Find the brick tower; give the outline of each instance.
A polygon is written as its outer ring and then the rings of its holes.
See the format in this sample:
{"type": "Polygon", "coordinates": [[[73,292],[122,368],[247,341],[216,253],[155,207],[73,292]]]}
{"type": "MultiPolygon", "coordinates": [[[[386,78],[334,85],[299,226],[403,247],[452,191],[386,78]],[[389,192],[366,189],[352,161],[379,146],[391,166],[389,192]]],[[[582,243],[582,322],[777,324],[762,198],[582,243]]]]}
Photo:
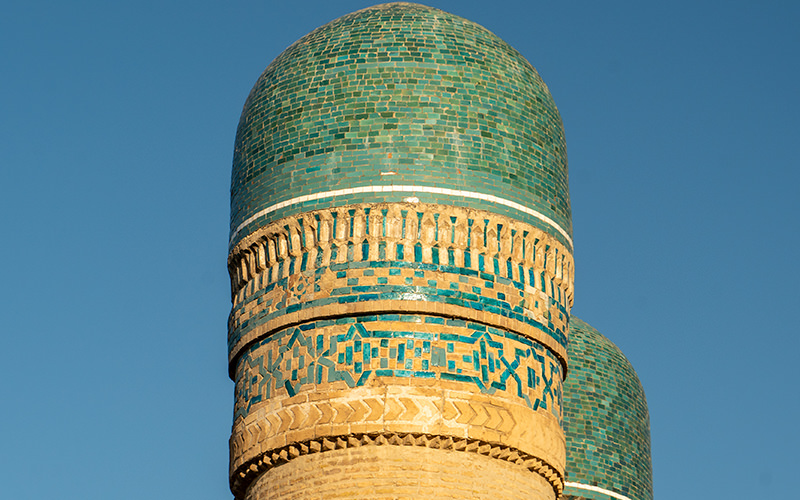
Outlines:
{"type": "Polygon", "coordinates": [[[565,438],[562,429],[562,383],[566,372],[569,311],[573,300],[572,231],[565,142],[561,120],[549,91],[533,67],[515,50],[484,28],[456,16],[416,4],[397,3],[376,6],[340,18],[304,36],[274,60],[257,81],[246,101],[236,136],[231,191],[230,269],[233,305],[229,321],[229,371],[236,384],[234,422],[230,441],[232,490],[237,499],[406,498],[556,499],[565,488],[565,438]]]}

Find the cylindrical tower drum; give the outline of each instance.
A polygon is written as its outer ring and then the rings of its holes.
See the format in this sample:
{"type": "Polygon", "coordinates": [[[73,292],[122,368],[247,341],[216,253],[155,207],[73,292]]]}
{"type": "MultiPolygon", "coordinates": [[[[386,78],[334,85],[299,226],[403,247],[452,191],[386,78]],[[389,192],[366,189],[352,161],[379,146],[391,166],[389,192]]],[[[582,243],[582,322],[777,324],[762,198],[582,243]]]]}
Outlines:
{"type": "Polygon", "coordinates": [[[233,301],[229,322],[229,371],[236,384],[230,477],[234,496],[254,500],[300,498],[440,498],[555,499],[564,488],[565,442],[561,426],[562,382],[566,371],[568,320],[573,294],[573,265],[566,151],[561,119],[545,83],[521,55],[486,29],[456,16],[423,5],[385,4],[343,16],[297,41],[269,65],[247,98],[237,133],[232,174],[229,266],[233,301]]]}

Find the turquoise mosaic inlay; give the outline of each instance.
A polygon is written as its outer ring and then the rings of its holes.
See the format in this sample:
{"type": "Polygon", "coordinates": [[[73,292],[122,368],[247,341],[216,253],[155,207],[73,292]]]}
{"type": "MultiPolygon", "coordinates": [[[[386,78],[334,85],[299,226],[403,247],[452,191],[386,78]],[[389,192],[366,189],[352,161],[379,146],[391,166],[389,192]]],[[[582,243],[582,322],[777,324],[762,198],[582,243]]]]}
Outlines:
{"type": "Polygon", "coordinates": [[[483,394],[501,393],[520,399],[528,408],[548,410],[560,419],[562,370],[560,361],[547,349],[535,341],[508,331],[462,320],[418,315],[383,314],[333,320],[320,320],[284,329],[265,339],[252,345],[238,361],[235,376],[237,397],[234,419],[246,416],[253,405],[275,396],[279,391],[291,396],[316,384],[341,381],[351,388],[364,385],[371,377],[391,377],[437,379],[462,382],[474,386],[483,394]],[[403,329],[387,328],[390,322],[394,326],[399,322],[405,325],[403,329]]]}
{"type": "MultiPolygon", "coordinates": [[[[524,282],[515,281],[502,276],[506,271],[505,264],[495,259],[485,261],[481,257],[478,270],[447,265],[446,261],[439,264],[397,261],[368,261],[339,263],[302,273],[290,283],[288,277],[280,277],[275,281],[253,292],[246,301],[233,308],[231,317],[238,317],[238,312],[247,308],[254,302],[261,305],[260,312],[244,321],[230,324],[228,343],[229,349],[233,349],[243,335],[257,326],[279,316],[303,309],[332,304],[389,300],[418,300],[463,306],[476,310],[490,312],[519,321],[537,328],[566,348],[567,340],[565,332],[557,328],[552,320],[545,324],[531,317],[522,306],[526,299],[524,282]],[[390,277],[400,277],[402,272],[414,274],[394,283],[382,283],[367,273],[366,278],[351,277],[346,280],[348,270],[370,270],[388,269],[390,277]],[[318,277],[326,273],[336,273],[339,282],[320,298],[309,299],[303,297],[321,291],[318,277]],[[477,279],[481,286],[473,286],[469,292],[460,291],[459,282],[477,279]],[[263,298],[281,289],[289,293],[279,293],[277,303],[263,298]],[[496,291],[495,284],[504,286],[505,293],[496,291]],[[290,297],[296,299],[291,303],[287,302],[290,297]],[[360,284],[363,279],[370,284],[360,284]],[[445,279],[429,279],[437,276],[445,279]]],[[[292,258],[287,266],[278,269],[278,275],[292,275],[304,267],[303,259],[292,258]]],[[[549,303],[541,305],[556,308],[559,322],[564,321],[570,316],[565,306],[552,299],[546,299],[549,303]]],[[[533,275],[532,279],[541,278],[533,275]]]]}
{"type": "MultiPolygon", "coordinates": [[[[593,328],[573,315],[569,325],[569,375],[564,384],[564,425],[567,447],[567,481],[602,488],[634,500],[653,500],[649,415],[643,389],[633,368],[618,347],[593,328]]],[[[564,498],[572,499],[610,500],[614,497],[585,489],[567,487],[564,498]]]]}
{"type": "MultiPolygon", "coordinates": [[[[552,220],[568,234],[572,233],[565,140],[561,119],[549,91],[533,67],[518,52],[484,28],[462,18],[423,5],[395,4],[366,9],[340,18],[301,38],[270,64],[249,94],[236,136],[231,189],[231,233],[252,216],[280,202],[305,195],[346,188],[381,185],[409,185],[450,188],[496,196],[524,206],[552,220]]],[[[319,208],[364,202],[402,201],[408,194],[368,192],[314,201],[281,209],[237,232],[232,245],[262,225],[290,214],[319,208]]],[[[425,193],[417,196],[423,202],[478,206],[529,222],[564,240],[561,234],[540,220],[490,202],[425,193]]]]}

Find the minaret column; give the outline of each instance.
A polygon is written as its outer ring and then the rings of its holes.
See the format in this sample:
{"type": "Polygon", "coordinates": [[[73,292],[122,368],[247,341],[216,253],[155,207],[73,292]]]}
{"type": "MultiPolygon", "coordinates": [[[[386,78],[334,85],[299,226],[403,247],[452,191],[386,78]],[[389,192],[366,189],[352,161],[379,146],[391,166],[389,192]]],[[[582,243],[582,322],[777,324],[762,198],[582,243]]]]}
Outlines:
{"type": "Polygon", "coordinates": [[[565,442],[561,424],[562,385],[567,369],[568,320],[573,298],[572,230],[565,140],[561,118],[546,84],[523,56],[485,28],[452,14],[418,4],[396,3],[375,6],[341,17],[309,33],[281,53],[257,80],[243,108],[234,146],[228,267],[231,277],[232,307],[228,327],[229,372],[236,385],[230,452],[230,486],[237,499],[478,498],[497,500],[556,500],[565,486],[565,442]]]}

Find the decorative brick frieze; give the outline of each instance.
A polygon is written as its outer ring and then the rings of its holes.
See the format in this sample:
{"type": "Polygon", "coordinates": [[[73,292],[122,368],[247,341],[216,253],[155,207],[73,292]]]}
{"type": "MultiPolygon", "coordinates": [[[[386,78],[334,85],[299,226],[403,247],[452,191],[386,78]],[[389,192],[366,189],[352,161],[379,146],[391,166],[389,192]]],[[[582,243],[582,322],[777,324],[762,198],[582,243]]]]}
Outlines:
{"type": "Polygon", "coordinates": [[[572,274],[574,264],[569,250],[550,235],[540,229],[507,217],[480,210],[443,205],[406,203],[402,204],[360,204],[308,212],[276,221],[243,239],[230,252],[228,262],[234,305],[243,299],[246,293],[239,293],[257,275],[267,272],[267,283],[276,280],[282,266],[286,266],[306,259],[304,271],[337,263],[371,261],[400,261],[447,265],[478,270],[480,259],[500,261],[501,265],[497,274],[552,294],[559,303],[571,308],[573,297],[572,274]]]}
{"type": "MultiPolygon", "coordinates": [[[[477,454],[517,465],[544,478],[552,487],[554,498],[559,498],[564,490],[563,475],[549,464],[536,457],[511,447],[479,440],[415,433],[389,432],[387,433],[354,434],[313,439],[284,446],[258,455],[231,471],[231,490],[237,498],[244,497],[247,489],[259,475],[279,465],[286,464],[292,460],[307,455],[337,450],[367,446],[412,446],[477,454]]],[[[450,473],[456,472],[451,469],[450,473]]]]}
{"type": "Polygon", "coordinates": [[[240,353],[242,347],[281,328],[317,318],[398,311],[459,317],[518,332],[542,342],[559,355],[566,366],[566,325],[573,294],[571,253],[553,237],[533,226],[484,211],[438,205],[412,204],[362,204],[317,211],[281,219],[244,239],[232,251],[228,262],[233,286],[233,307],[228,328],[231,362],[240,353]]]}

